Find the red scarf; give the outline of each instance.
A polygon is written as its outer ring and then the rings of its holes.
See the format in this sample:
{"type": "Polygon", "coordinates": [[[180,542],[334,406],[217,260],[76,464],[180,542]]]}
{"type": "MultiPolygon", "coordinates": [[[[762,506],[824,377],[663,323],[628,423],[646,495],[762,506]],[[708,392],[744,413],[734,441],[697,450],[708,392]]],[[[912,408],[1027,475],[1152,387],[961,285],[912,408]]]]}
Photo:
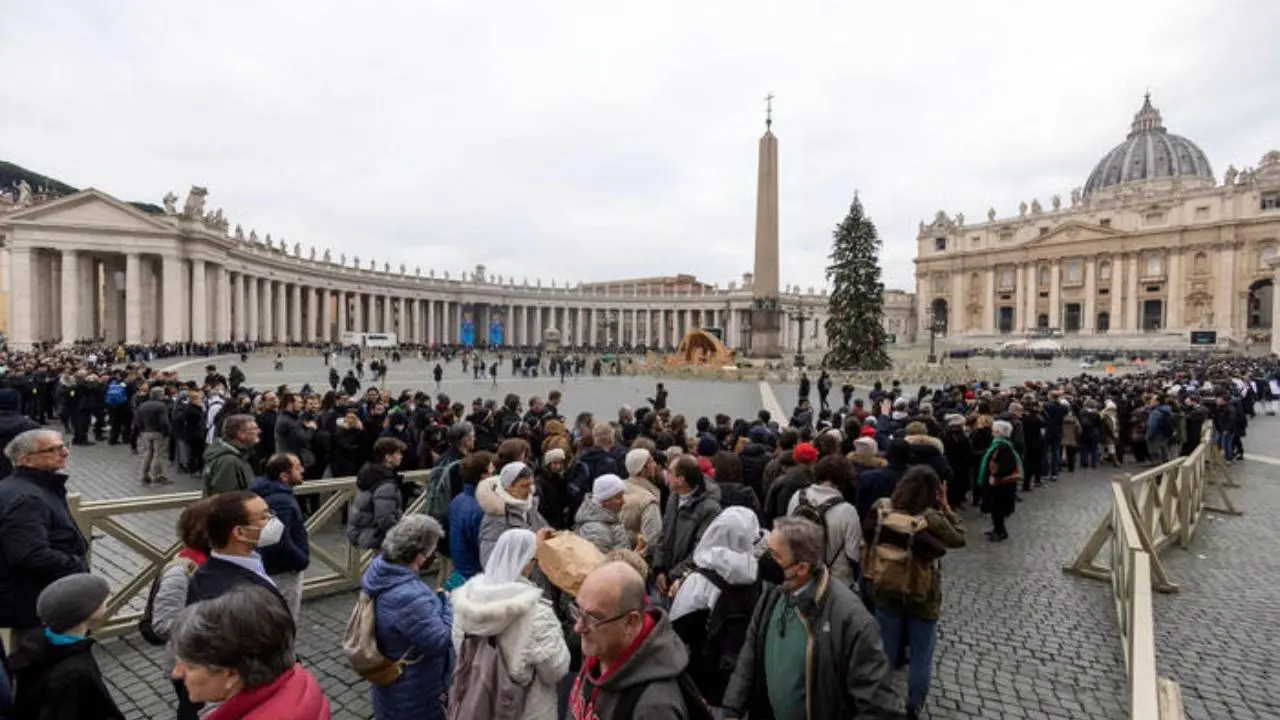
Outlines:
{"type": "Polygon", "coordinates": [[[198,567],[202,567],[208,560],[208,554],[197,549],[191,548],[183,548],[177,555],[177,557],[187,559],[195,563],[198,567]]]}

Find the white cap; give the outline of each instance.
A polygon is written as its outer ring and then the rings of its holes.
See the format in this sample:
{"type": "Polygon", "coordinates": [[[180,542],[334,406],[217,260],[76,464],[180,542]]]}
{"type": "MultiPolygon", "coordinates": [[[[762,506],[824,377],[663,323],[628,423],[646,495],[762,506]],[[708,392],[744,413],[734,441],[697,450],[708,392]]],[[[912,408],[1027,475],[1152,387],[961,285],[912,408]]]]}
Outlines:
{"type": "Polygon", "coordinates": [[[598,503],[600,503],[624,493],[627,484],[615,474],[605,474],[595,479],[592,491],[592,497],[598,503]]]}

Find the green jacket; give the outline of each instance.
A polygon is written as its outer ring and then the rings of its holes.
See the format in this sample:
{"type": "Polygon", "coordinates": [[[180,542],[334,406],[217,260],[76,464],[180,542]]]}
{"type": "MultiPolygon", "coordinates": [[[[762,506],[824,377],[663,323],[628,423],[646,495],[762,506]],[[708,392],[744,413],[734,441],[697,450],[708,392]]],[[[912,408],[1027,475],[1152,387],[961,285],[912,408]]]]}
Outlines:
{"type": "Polygon", "coordinates": [[[203,457],[204,464],[203,473],[205,495],[210,496],[222,493],[248,490],[254,474],[250,461],[253,455],[253,447],[246,448],[219,438],[205,450],[203,457]]]}

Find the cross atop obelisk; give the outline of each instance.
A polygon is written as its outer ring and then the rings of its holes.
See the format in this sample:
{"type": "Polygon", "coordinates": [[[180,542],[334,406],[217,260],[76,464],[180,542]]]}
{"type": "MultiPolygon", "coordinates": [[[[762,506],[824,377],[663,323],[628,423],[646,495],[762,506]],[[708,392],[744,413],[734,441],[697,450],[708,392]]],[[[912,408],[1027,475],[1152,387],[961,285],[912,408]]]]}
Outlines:
{"type": "Polygon", "coordinates": [[[777,140],[771,131],[773,93],[766,95],[766,130],[759,143],[758,183],[753,289],[753,309],[751,315],[750,356],[761,358],[771,358],[781,356],[778,344],[780,330],[778,301],[779,291],[779,214],[778,159],[777,140]]]}

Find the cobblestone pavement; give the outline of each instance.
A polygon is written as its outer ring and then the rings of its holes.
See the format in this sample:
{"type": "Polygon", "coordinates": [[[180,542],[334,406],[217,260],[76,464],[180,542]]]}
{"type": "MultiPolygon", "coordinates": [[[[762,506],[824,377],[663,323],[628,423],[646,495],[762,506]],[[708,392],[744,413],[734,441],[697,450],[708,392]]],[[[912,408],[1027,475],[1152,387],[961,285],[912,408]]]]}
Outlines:
{"type": "MultiPolygon", "coordinates": [[[[971,544],[944,559],[944,597],[932,688],[925,717],[940,719],[985,718],[1124,718],[1125,671],[1110,594],[1105,584],[1064,574],[1060,567],[1073,557],[1108,504],[1108,472],[1078,472],[1028,495],[1010,521],[1011,541],[993,545],[982,538],[983,518],[972,510],[965,516],[971,544]]],[[[1280,509],[1280,460],[1268,461],[1250,459],[1232,471],[1243,487],[1232,492],[1245,517],[1207,519],[1191,550],[1168,548],[1162,556],[1181,593],[1156,596],[1157,648],[1160,672],[1181,682],[1190,719],[1280,718],[1280,693],[1274,684],[1272,650],[1280,644],[1277,560],[1272,550],[1280,530],[1271,520],[1280,509]]],[[[332,702],[335,718],[369,718],[368,688],[348,671],[338,647],[354,595],[345,593],[305,603],[298,644],[300,658],[321,680],[332,702]]],[[[173,697],[161,651],[134,636],[105,641],[97,650],[108,683],[129,719],[171,717],[173,697]]],[[[136,463],[123,447],[75,448],[72,488],[94,498],[152,494],[136,482],[136,463]]],[[[673,405],[696,415],[719,406],[752,415],[760,400],[755,384],[671,382],[673,405]]],[[[652,387],[645,378],[583,379],[566,392],[566,409],[575,411],[584,405],[602,414],[652,387]]],[[[136,555],[109,538],[95,541],[94,568],[118,586],[142,566],[136,555]]],[[[173,512],[132,517],[127,524],[151,538],[171,537],[173,512]]],[[[1249,446],[1265,448],[1280,439],[1280,421],[1265,417],[1250,427],[1249,446]]],[[[508,383],[522,395],[550,388],[551,384],[533,380],[508,383]]],[[[197,489],[196,479],[178,476],[172,490],[197,489]]],[[[483,395],[480,384],[467,379],[452,382],[483,395]]],[[[327,545],[342,542],[335,529],[318,540],[327,545]]],[[[263,376],[251,359],[250,379],[263,376]]],[[[389,386],[402,387],[394,371],[389,386]]],[[[299,384],[309,378],[288,378],[299,384]]]]}

